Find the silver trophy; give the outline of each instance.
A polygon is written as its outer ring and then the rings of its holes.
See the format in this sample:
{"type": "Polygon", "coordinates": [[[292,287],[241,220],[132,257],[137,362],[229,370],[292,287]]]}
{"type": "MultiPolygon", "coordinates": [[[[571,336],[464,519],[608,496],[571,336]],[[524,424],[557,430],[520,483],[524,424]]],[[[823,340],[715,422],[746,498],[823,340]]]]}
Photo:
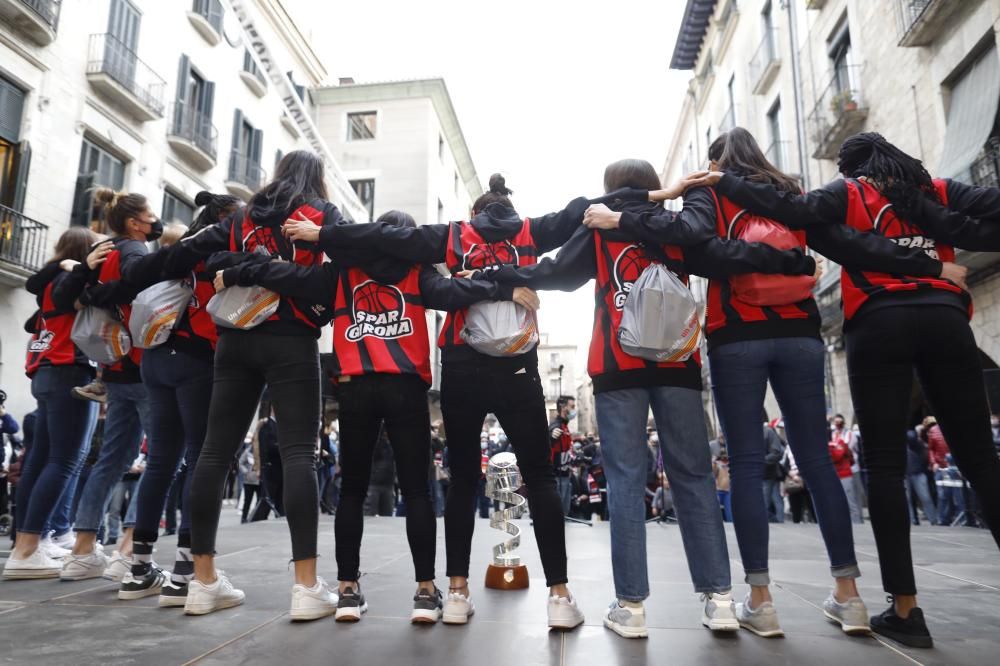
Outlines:
{"type": "Polygon", "coordinates": [[[492,511],[490,518],[490,527],[504,531],[512,537],[493,547],[493,561],[488,567],[486,577],[486,586],[495,589],[521,589],[528,586],[527,568],[521,562],[520,557],[513,552],[520,546],[520,527],[512,521],[521,517],[525,512],[526,498],[516,492],[521,484],[521,476],[517,466],[516,456],[508,451],[494,455],[489,461],[486,476],[486,496],[501,504],[502,508],[492,511]]]}

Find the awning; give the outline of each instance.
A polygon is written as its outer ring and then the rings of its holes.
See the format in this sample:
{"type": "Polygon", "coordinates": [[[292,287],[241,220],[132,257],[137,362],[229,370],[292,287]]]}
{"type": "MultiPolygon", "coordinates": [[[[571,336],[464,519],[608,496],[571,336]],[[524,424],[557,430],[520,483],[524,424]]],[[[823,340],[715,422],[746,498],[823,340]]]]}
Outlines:
{"type": "Polygon", "coordinates": [[[996,47],[992,46],[970,67],[966,73],[952,88],[942,157],[936,176],[969,181],[969,167],[980,153],[990,136],[996,121],[1000,94],[1000,64],[996,47]]]}

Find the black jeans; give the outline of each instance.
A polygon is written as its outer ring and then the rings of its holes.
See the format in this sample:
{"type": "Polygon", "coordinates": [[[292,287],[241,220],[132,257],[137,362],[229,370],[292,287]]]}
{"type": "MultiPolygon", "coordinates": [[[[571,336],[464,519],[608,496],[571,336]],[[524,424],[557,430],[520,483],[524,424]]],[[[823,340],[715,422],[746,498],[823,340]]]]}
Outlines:
{"type": "Polygon", "coordinates": [[[430,421],[426,385],[418,375],[377,374],[352,377],[338,385],[340,440],[341,493],[335,520],[336,555],[339,581],[356,581],[359,575],[360,549],[363,532],[363,513],[371,476],[373,456],[383,422],[394,454],[400,492],[406,504],[406,530],[417,582],[434,579],[436,524],[427,478],[427,470],[430,463],[430,421]]]}
{"type": "Polygon", "coordinates": [[[861,432],[868,479],[869,509],[878,551],[884,589],[891,594],[916,595],[909,536],[910,526],[904,483],[906,460],[906,434],[914,368],[962,475],[971,483],[979,499],[983,515],[1000,546],[1000,460],[993,445],[989,413],[978,348],[964,312],[950,306],[898,306],[876,310],[855,321],[846,335],[847,359],[852,397],[861,432]]]}
{"type": "Polygon", "coordinates": [[[275,413],[284,479],[284,507],[291,535],[293,560],[317,558],[318,491],[314,469],[315,452],[320,423],[320,371],[317,340],[305,337],[272,335],[263,333],[226,331],[220,338],[215,357],[215,371],[207,434],[191,483],[190,496],[192,554],[213,554],[225,482],[236,453],[242,445],[251,424],[265,384],[275,413]]]}
{"type": "Polygon", "coordinates": [[[522,478],[526,485],[535,534],[548,586],[567,583],[567,574],[564,518],[551,462],[544,397],[534,355],[529,359],[483,357],[478,361],[444,366],[442,373],[442,413],[448,440],[449,465],[451,477],[445,512],[447,575],[467,577],[481,473],[480,435],[485,417],[490,412],[495,414],[513,446],[522,478]]]}
{"type": "MultiPolygon", "coordinates": [[[[147,433],[148,446],[147,463],[138,492],[134,541],[151,543],[157,540],[159,523],[174,479],[181,479],[177,473],[182,460],[191,468],[196,465],[208,425],[209,408],[213,385],[213,364],[202,358],[162,346],[144,352],[141,365],[142,378],[147,390],[151,425],[151,432],[147,433]]],[[[182,507],[178,544],[185,547],[190,541],[190,502],[186,501],[191,488],[188,482],[180,491],[182,507]]]]}
{"type": "Polygon", "coordinates": [[[253,500],[256,495],[260,501],[262,497],[259,484],[254,484],[244,483],[243,489],[244,499],[241,516],[241,522],[244,523],[248,522],[249,513],[253,505],[253,500]]]}

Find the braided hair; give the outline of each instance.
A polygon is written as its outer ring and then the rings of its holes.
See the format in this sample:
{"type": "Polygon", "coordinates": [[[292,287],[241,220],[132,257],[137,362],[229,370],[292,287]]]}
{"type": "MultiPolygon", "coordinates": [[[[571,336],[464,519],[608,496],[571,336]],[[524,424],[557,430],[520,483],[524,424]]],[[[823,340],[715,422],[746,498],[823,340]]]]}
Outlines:
{"type": "Polygon", "coordinates": [[[867,178],[886,196],[900,215],[906,216],[907,212],[912,211],[922,196],[941,204],[931,177],[921,161],[907,154],[889,142],[879,132],[857,133],[843,142],[838,157],[838,169],[847,178],[867,178]]]}
{"type": "Polygon", "coordinates": [[[238,208],[243,203],[237,197],[225,194],[216,194],[206,191],[200,191],[195,197],[195,205],[204,207],[186,233],[185,237],[193,235],[204,228],[217,223],[224,217],[238,208]]]}

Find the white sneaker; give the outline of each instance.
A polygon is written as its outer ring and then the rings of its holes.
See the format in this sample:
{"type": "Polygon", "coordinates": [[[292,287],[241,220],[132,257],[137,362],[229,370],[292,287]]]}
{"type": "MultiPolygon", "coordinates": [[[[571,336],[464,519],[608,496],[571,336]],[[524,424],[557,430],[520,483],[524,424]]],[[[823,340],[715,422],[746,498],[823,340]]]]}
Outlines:
{"type": "Polygon", "coordinates": [[[71,554],[71,549],[67,549],[60,546],[53,542],[51,538],[47,536],[39,541],[39,549],[43,551],[49,558],[56,560],[62,560],[67,555],[71,554]]]}
{"type": "Polygon", "coordinates": [[[570,630],[582,624],[585,620],[584,615],[578,607],[576,603],[575,599],[556,596],[550,596],[547,603],[548,625],[551,628],[570,630]]]}
{"type": "Polygon", "coordinates": [[[244,603],[245,595],[243,591],[234,588],[228,579],[223,574],[218,574],[216,582],[206,585],[193,578],[188,584],[188,591],[184,609],[187,615],[204,615],[215,611],[240,605],[244,603]]]}
{"type": "Polygon", "coordinates": [[[30,579],[53,578],[58,577],[62,568],[62,562],[48,556],[41,548],[37,548],[33,554],[26,558],[19,559],[12,556],[7,559],[3,571],[3,579],[30,579]]]}
{"type": "Polygon", "coordinates": [[[620,601],[616,599],[610,605],[605,613],[603,622],[605,626],[624,638],[648,638],[648,632],[645,621],[644,606],[640,603],[636,605],[622,605],[620,601]]]}
{"type": "Polygon", "coordinates": [[[292,597],[290,615],[292,621],[308,621],[331,615],[337,611],[338,596],[333,592],[322,578],[318,577],[315,587],[309,588],[300,584],[295,584],[292,589],[292,597]]]}
{"type": "Polygon", "coordinates": [[[702,599],[705,603],[701,624],[713,631],[738,631],[740,626],[735,613],[734,603],[731,594],[708,593],[702,595],[702,599]]]}
{"type": "Polygon", "coordinates": [[[474,606],[470,598],[462,594],[455,592],[449,592],[446,600],[443,606],[442,621],[446,624],[467,624],[468,618],[474,614],[475,610],[474,606]]]}
{"type": "Polygon", "coordinates": [[[108,567],[110,560],[99,545],[95,545],[94,551],[84,555],[69,555],[64,561],[59,576],[61,580],[72,581],[88,579],[101,577],[108,567]]]}
{"type": "Polygon", "coordinates": [[[103,578],[116,582],[120,582],[124,579],[125,575],[131,571],[131,567],[133,563],[132,559],[124,557],[118,550],[114,550],[106,568],[103,573],[103,578]]]}
{"type": "Polygon", "coordinates": [[[744,601],[736,604],[736,614],[739,625],[761,637],[769,638],[785,636],[780,626],[777,613],[772,602],[763,602],[756,608],[751,608],[751,599],[749,593],[744,601]]]}
{"type": "Polygon", "coordinates": [[[832,591],[824,602],[823,606],[826,617],[840,624],[843,631],[849,635],[860,634],[867,634],[871,632],[868,612],[863,600],[859,597],[850,598],[843,603],[837,602],[832,591]]]}
{"type": "Polygon", "coordinates": [[[59,537],[51,537],[52,543],[64,549],[71,551],[76,543],[72,531],[68,531],[59,537]]]}

